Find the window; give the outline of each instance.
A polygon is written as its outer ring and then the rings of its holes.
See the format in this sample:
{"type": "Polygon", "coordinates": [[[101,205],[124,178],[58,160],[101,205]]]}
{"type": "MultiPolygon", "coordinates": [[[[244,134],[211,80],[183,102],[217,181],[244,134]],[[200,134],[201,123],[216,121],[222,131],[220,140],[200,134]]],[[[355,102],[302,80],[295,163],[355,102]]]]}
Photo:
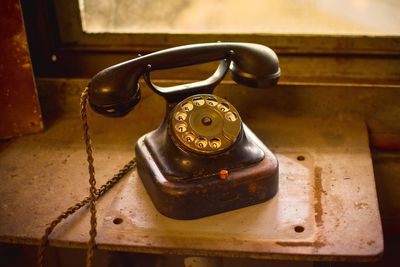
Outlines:
{"type": "Polygon", "coordinates": [[[226,33],[239,34],[253,33],[264,34],[268,33],[281,34],[364,35],[400,35],[400,14],[400,2],[391,0],[376,1],[370,0],[284,0],[277,1],[273,0],[177,0],[173,1],[153,0],[79,0],[79,4],[82,23],[82,30],[87,33],[168,33],[179,34],[186,33],[205,34],[209,33],[220,34],[226,33]]]}
{"type": "MultiPolygon", "coordinates": [[[[155,0],[151,1],[127,0],[75,0],[71,1],[53,0],[42,0],[32,1],[22,0],[24,14],[36,76],[79,77],[89,77],[105,67],[146,53],[183,44],[224,41],[261,43],[270,47],[278,53],[283,71],[281,83],[337,83],[398,84],[400,80],[400,27],[400,3],[395,0],[374,1],[370,0],[283,0],[279,1],[235,0],[185,0],[167,1],[155,0]]],[[[197,74],[212,73],[212,67],[206,66],[195,72],[168,72],[155,77],[170,79],[197,79],[197,74]]]]}

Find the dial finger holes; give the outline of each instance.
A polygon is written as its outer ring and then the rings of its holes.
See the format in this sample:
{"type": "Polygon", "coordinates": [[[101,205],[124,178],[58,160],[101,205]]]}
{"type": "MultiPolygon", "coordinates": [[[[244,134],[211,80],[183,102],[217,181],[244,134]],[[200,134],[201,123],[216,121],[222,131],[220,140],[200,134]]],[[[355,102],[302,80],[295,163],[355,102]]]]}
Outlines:
{"type": "Polygon", "coordinates": [[[205,100],[201,97],[195,97],[194,99],[193,97],[193,101],[192,99],[194,105],[197,106],[201,106],[205,104],[205,100]]]}
{"type": "Polygon", "coordinates": [[[218,102],[215,98],[211,97],[207,97],[206,102],[207,104],[213,107],[217,105],[218,103],[218,102]]]}
{"type": "Polygon", "coordinates": [[[233,122],[237,120],[238,118],[238,117],[235,113],[231,112],[227,112],[225,115],[226,120],[233,122]]]}
{"type": "Polygon", "coordinates": [[[238,112],[234,106],[226,100],[217,96],[209,94],[196,94],[188,97],[172,108],[172,112],[169,117],[168,133],[170,133],[174,143],[187,152],[192,152],[203,155],[216,155],[221,152],[225,151],[233,145],[239,136],[241,129],[241,118],[238,112]]]}
{"type": "Polygon", "coordinates": [[[202,137],[200,137],[196,139],[195,144],[198,148],[202,149],[206,147],[208,142],[206,138],[202,137]]]}
{"type": "Polygon", "coordinates": [[[195,136],[194,134],[190,132],[191,133],[186,133],[184,136],[184,140],[189,143],[191,143],[195,140],[195,136]]]}
{"type": "Polygon", "coordinates": [[[217,149],[221,147],[221,140],[218,138],[212,138],[210,141],[210,147],[214,149],[217,149]]]}
{"type": "Polygon", "coordinates": [[[175,115],[175,119],[179,121],[183,121],[186,120],[187,116],[188,115],[184,112],[177,112],[175,115]]]}
{"type": "Polygon", "coordinates": [[[230,109],[228,104],[226,103],[219,103],[217,107],[220,111],[225,112],[229,111],[229,109],[230,109]]]}
{"type": "Polygon", "coordinates": [[[181,106],[184,111],[189,111],[193,110],[193,105],[192,103],[188,101],[188,102],[183,103],[181,106]]]}
{"type": "Polygon", "coordinates": [[[187,130],[187,125],[184,123],[179,123],[175,125],[175,127],[176,131],[180,132],[180,133],[188,131],[187,130]]]}

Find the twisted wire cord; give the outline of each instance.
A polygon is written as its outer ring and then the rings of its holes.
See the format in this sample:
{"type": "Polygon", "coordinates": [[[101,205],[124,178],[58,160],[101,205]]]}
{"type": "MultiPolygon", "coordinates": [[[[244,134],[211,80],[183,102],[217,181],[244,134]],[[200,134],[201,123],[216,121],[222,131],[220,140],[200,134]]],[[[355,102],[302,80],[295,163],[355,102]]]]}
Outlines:
{"type": "Polygon", "coordinates": [[[94,253],[94,250],[96,245],[95,238],[97,234],[97,219],[96,212],[97,214],[96,205],[96,184],[94,162],[93,153],[87,118],[88,87],[86,87],[83,92],[81,96],[81,115],[83,131],[83,135],[86,148],[88,166],[89,178],[90,189],[89,190],[90,194],[89,195],[90,221],[90,229],[89,233],[90,237],[88,244],[87,252],[86,257],[86,266],[91,267],[94,253]]]}
{"type": "Polygon", "coordinates": [[[44,267],[44,258],[45,250],[49,242],[49,237],[57,225],[63,220],[67,218],[81,208],[88,204],[89,206],[91,216],[90,221],[90,232],[89,230],[90,237],[86,257],[86,266],[88,267],[92,266],[92,262],[94,257],[94,250],[96,245],[95,240],[97,233],[96,228],[97,224],[96,213],[96,201],[110,189],[131,170],[136,166],[136,162],[135,157],[131,160],[110,179],[98,189],[96,189],[96,183],[95,174],[93,153],[87,118],[88,87],[86,87],[81,96],[81,116],[83,128],[83,136],[86,147],[89,177],[90,191],[89,196],[70,207],[59,215],[56,219],[53,220],[45,230],[45,232],[41,239],[37,254],[37,267],[44,267]]]}

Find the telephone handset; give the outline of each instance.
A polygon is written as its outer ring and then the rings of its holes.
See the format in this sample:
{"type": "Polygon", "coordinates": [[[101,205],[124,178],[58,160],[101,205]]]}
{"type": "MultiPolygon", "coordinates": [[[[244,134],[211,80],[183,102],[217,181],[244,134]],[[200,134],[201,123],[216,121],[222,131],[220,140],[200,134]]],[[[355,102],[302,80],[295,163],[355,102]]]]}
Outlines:
{"type": "Polygon", "coordinates": [[[238,112],[233,105],[224,99],[211,93],[230,69],[233,79],[239,84],[256,88],[263,88],[275,85],[280,77],[280,70],[277,56],[272,50],[262,45],[246,43],[208,43],[182,46],[164,50],[136,58],[110,67],[96,74],[89,84],[89,103],[94,110],[101,114],[114,117],[123,116],[133,109],[140,99],[139,78],[143,77],[149,87],[167,100],[167,111],[164,119],[159,128],[141,137],[136,144],[136,152],[138,173],[156,208],[164,215],[178,219],[194,219],[263,202],[273,197],[278,190],[278,161],[274,155],[250,130],[242,121],[238,112]],[[151,71],[187,66],[220,60],[218,68],[212,76],[203,81],[168,87],[161,87],[152,83],[150,75],[151,71]]]}

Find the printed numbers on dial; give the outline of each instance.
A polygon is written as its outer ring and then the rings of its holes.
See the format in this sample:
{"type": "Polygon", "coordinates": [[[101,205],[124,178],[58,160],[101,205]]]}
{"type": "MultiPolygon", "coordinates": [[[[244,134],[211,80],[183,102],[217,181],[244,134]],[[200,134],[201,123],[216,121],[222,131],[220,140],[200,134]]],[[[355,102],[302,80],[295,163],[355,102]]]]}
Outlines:
{"type": "Polygon", "coordinates": [[[235,108],[225,100],[219,97],[212,95],[197,95],[188,98],[176,105],[172,112],[171,124],[174,134],[183,146],[200,153],[216,153],[230,147],[235,141],[239,133],[241,126],[240,118],[235,108]]]}

